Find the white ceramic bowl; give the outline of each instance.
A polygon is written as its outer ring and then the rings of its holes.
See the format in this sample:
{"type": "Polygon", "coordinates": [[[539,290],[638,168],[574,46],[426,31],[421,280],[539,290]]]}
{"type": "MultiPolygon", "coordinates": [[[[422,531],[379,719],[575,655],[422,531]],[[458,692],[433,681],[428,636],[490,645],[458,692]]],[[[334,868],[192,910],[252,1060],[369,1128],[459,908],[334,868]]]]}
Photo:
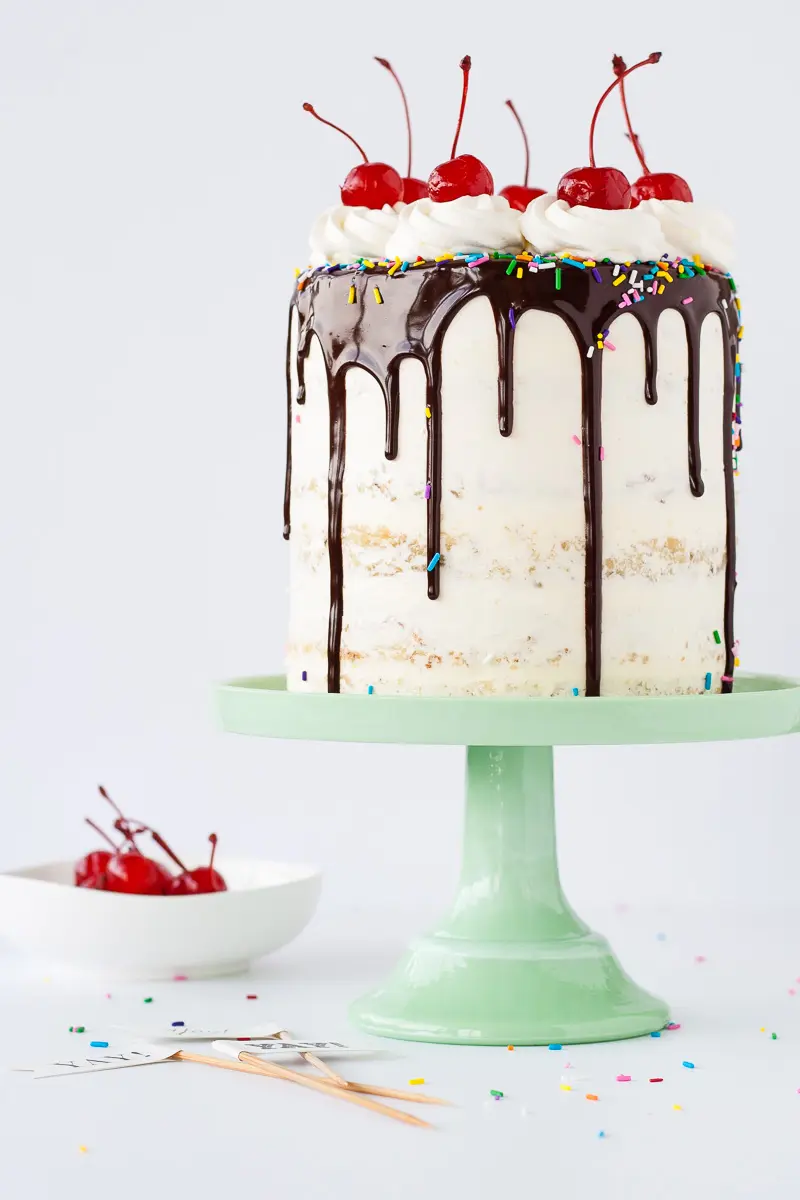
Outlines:
{"type": "Polygon", "coordinates": [[[321,890],[321,874],[315,867],[259,861],[221,859],[215,864],[229,884],[226,892],[191,896],[155,897],[97,891],[73,886],[73,862],[57,862],[0,874],[0,935],[23,951],[56,967],[60,966],[108,978],[142,980],[170,979],[179,974],[194,978],[235,973],[246,970],[249,963],[289,943],[305,928],[316,908],[321,890]]]}

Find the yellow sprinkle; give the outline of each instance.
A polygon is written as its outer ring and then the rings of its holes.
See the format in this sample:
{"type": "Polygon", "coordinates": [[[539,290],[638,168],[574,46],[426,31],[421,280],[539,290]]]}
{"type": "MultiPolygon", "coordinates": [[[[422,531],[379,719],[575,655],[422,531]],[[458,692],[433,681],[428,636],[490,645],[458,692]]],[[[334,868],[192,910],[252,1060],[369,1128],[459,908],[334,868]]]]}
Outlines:
{"type": "Polygon", "coordinates": [[[591,267],[589,268],[596,266],[596,260],[586,259],[588,260],[583,260],[584,266],[591,267]]]}
{"type": "Polygon", "coordinates": [[[675,1104],[672,1106],[674,1111],[682,1111],[682,1106],[678,1104],[675,1104]]]}
{"type": "Polygon", "coordinates": [[[410,1085],[421,1085],[425,1083],[424,1078],[413,1078],[408,1081],[410,1085]]]}
{"type": "Polygon", "coordinates": [[[740,326],[737,332],[737,336],[738,340],[742,340],[744,335],[744,326],[740,326]]]}
{"type": "Polygon", "coordinates": [[[625,266],[630,267],[631,265],[631,261],[625,261],[624,264],[625,266]]]}
{"type": "Polygon", "coordinates": [[[362,260],[363,264],[370,268],[374,269],[375,263],[371,260],[364,258],[362,260]]]}
{"type": "Polygon", "coordinates": [[[83,1154],[88,1153],[88,1147],[84,1145],[80,1145],[79,1148],[79,1152],[83,1154]]]}
{"type": "Polygon", "coordinates": [[[381,294],[380,290],[376,285],[373,290],[375,299],[378,304],[383,304],[383,298],[381,294]]]}
{"type": "Polygon", "coordinates": [[[737,308],[737,309],[741,309],[741,301],[738,296],[734,298],[734,302],[737,308]]]}
{"type": "Polygon", "coordinates": [[[665,284],[660,284],[658,290],[658,294],[663,294],[663,293],[665,289],[665,284]]]}
{"type": "Polygon", "coordinates": [[[571,1085],[565,1084],[561,1084],[560,1086],[560,1090],[566,1091],[570,1091],[572,1090],[571,1085]]]}
{"type": "Polygon", "coordinates": [[[432,414],[431,411],[430,407],[426,407],[425,412],[426,418],[430,419],[432,414]]]}
{"type": "Polygon", "coordinates": [[[294,271],[295,278],[298,278],[301,273],[301,269],[299,268],[295,268],[294,271]]]}
{"type": "Polygon", "coordinates": [[[613,286],[618,286],[627,280],[627,275],[621,274],[615,278],[613,282],[613,286]]]}
{"type": "Polygon", "coordinates": [[[734,666],[739,668],[740,664],[740,660],[737,656],[734,660],[734,666]]]}
{"type": "Polygon", "coordinates": [[[352,304],[355,303],[356,294],[354,285],[351,285],[349,289],[348,300],[348,304],[352,304]]]}
{"type": "Polygon", "coordinates": [[[443,254],[439,256],[434,259],[435,262],[439,262],[453,259],[454,255],[448,252],[443,254]]]}
{"type": "Polygon", "coordinates": [[[401,264],[401,260],[399,258],[395,258],[393,265],[388,269],[388,275],[391,276],[398,270],[401,264]]]}
{"type": "Polygon", "coordinates": [[[517,279],[521,279],[523,275],[523,270],[521,267],[517,269],[516,273],[517,279]]]}
{"type": "Polygon", "coordinates": [[[741,356],[737,353],[735,357],[735,361],[738,363],[739,362],[741,362],[741,356]]]}
{"type": "Polygon", "coordinates": [[[695,254],[693,257],[693,261],[697,266],[702,267],[704,266],[703,262],[699,255],[695,254]]]}
{"type": "Polygon", "coordinates": [[[765,1027],[760,1027],[760,1032],[765,1032],[765,1027]]]}
{"type": "Polygon", "coordinates": [[[664,278],[669,282],[673,282],[673,277],[667,270],[661,270],[656,273],[657,277],[664,278]]]}

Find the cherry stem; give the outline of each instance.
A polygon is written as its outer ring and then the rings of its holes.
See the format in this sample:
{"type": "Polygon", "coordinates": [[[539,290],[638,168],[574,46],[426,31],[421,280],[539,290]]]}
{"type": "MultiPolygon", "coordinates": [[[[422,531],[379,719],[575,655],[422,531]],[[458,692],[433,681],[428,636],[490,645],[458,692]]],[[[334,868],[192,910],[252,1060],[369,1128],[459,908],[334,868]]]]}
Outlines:
{"type": "MultiPolygon", "coordinates": [[[[639,137],[633,129],[628,107],[624,79],[620,79],[620,96],[627,129],[627,135],[636,154],[643,172],[647,175],[651,173],[647,165],[639,137]]],[[[612,63],[615,73],[619,78],[626,69],[625,61],[619,56],[614,56],[612,63]]]]}
{"type": "Polygon", "coordinates": [[[388,60],[381,57],[375,56],[375,61],[388,70],[395,81],[400,91],[405,114],[405,118],[407,130],[407,177],[411,177],[412,171],[412,133],[410,113],[406,95],[403,85],[394,69],[388,60]]]}
{"type": "Polygon", "coordinates": [[[213,870],[213,865],[217,847],[218,839],[216,833],[210,834],[208,839],[212,846],[211,855],[209,865],[209,870],[213,870]]]}
{"type": "Polygon", "coordinates": [[[147,827],[152,838],[156,843],[176,864],[182,872],[186,873],[187,869],[185,865],[175,853],[164,839],[154,829],[147,827]]]}
{"type": "Polygon", "coordinates": [[[354,137],[337,125],[323,118],[319,115],[311,104],[306,102],[303,106],[304,111],[308,112],[323,124],[328,126],[341,133],[356,147],[363,158],[364,164],[369,161],[365,152],[361,146],[354,137]]]}
{"type": "Polygon", "coordinates": [[[525,152],[525,162],[523,186],[528,187],[529,169],[529,160],[530,156],[528,139],[524,125],[512,100],[508,99],[505,103],[512,113],[518,124],[523,140],[525,152]]]}
{"type": "Polygon", "coordinates": [[[596,165],[594,151],[594,134],[598,116],[604,102],[614,89],[628,76],[634,71],[646,65],[658,63],[661,56],[661,52],[654,52],[645,59],[620,72],[613,82],[604,92],[597,104],[592,117],[589,135],[589,155],[590,165],[593,169],[596,165]]]}
{"type": "Polygon", "coordinates": [[[98,789],[100,794],[111,806],[118,816],[118,818],[114,823],[114,827],[118,832],[122,833],[127,842],[129,841],[134,850],[138,852],[134,836],[131,832],[130,827],[131,823],[127,820],[119,807],[113,800],[103,786],[99,784],[98,789]]]}
{"type": "Polygon", "coordinates": [[[466,54],[459,64],[463,74],[462,93],[461,102],[456,130],[451,152],[451,160],[456,157],[457,146],[461,130],[467,97],[469,82],[469,73],[471,69],[471,57],[466,54]]]}
{"type": "Polygon", "coordinates": [[[85,822],[111,846],[115,852],[119,852],[119,847],[115,844],[108,834],[97,824],[91,818],[85,818],[85,822]]]}

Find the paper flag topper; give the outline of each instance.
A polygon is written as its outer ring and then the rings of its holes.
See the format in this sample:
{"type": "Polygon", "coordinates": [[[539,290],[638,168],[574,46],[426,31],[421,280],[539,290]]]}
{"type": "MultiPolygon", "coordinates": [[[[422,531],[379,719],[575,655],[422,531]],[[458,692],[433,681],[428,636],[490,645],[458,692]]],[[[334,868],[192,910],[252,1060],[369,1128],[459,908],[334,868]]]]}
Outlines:
{"type": "Polygon", "coordinates": [[[244,1051],[265,1059],[270,1059],[306,1053],[312,1053],[319,1057],[340,1057],[355,1056],[372,1053],[369,1049],[352,1048],[335,1041],[287,1041],[270,1038],[246,1043],[235,1041],[215,1041],[212,1047],[235,1059],[244,1051]]]}
{"type": "Polygon", "coordinates": [[[75,1075],[142,1065],[149,1063],[167,1061],[176,1052],[174,1048],[159,1047],[143,1043],[138,1043],[132,1046],[113,1046],[85,1057],[69,1055],[51,1063],[33,1068],[33,1079],[39,1079],[65,1075],[75,1075]]]}
{"type": "Polygon", "coordinates": [[[114,1028],[127,1029],[128,1033],[134,1032],[150,1040],[212,1041],[218,1039],[271,1039],[284,1028],[280,1023],[260,1020],[256,1027],[223,1027],[214,1029],[196,1027],[187,1025],[152,1028],[137,1027],[133,1030],[125,1026],[114,1026],[114,1028]]]}

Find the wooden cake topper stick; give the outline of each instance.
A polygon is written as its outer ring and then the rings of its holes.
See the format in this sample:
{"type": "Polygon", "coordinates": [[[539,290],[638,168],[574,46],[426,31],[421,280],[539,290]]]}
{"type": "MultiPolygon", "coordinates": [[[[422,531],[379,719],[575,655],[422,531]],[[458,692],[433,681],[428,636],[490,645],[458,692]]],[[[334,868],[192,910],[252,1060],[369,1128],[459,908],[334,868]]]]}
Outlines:
{"type": "MultiPolygon", "coordinates": [[[[331,1080],[341,1087],[346,1088],[350,1086],[348,1081],[338,1074],[321,1059],[312,1053],[308,1052],[301,1052],[300,1055],[305,1061],[316,1068],[331,1080]]],[[[291,1040],[291,1037],[286,1030],[280,1030],[274,1035],[281,1041],[291,1040]]]]}
{"type": "Polygon", "coordinates": [[[273,1062],[267,1062],[243,1051],[238,1062],[228,1062],[214,1057],[197,1055],[181,1050],[174,1057],[181,1060],[200,1063],[225,1069],[241,1070],[274,1078],[284,1079],[344,1100],[411,1125],[429,1128],[429,1123],[411,1115],[356,1094],[355,1087],[346,1089],[334,1084],[279,1066],[273,1062]]]}

